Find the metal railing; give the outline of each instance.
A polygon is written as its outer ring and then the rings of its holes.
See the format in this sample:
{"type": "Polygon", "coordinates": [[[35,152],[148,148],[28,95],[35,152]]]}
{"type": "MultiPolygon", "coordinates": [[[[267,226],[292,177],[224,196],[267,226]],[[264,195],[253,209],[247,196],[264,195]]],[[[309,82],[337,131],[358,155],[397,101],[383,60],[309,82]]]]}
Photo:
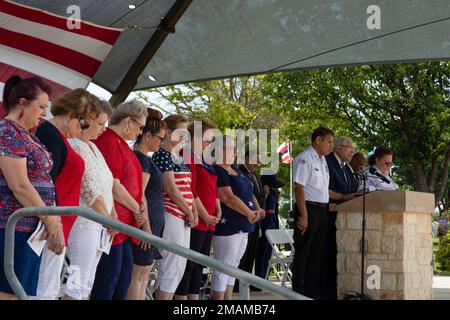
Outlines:
{"type": "Polygon", "coordinates": [[[300,300],[310,300],[310,299],[284,287],[278,286],[266,280],[234,267],[232,267],[218,260],[160,238],[133,227],[94,212],[88,209],[79,207],[29,207],[18,210],[9,217],[6,227],[5,234],[4,269],[8,282],[17,298],[21,300],[26,300],[27,296],[14,271],[14,252],[15,226],[19,219],[26,216],[49,216],[74,215],[81,216],[96,222],[106,227],[112,228],[139,240],[148,242],[156,246],[223,273],[240,280],[239,291],[239,296],[241,300],[249,300],[249,285],[252,285],[283,299],[300,300]]]}

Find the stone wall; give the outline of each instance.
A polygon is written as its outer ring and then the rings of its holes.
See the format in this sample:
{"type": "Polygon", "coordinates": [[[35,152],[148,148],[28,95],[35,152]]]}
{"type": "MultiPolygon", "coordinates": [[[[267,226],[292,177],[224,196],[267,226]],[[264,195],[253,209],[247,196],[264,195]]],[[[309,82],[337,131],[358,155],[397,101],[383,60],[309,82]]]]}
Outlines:
{"type": "MultiPolygon", "coordinates": [[[[378,266],[380,273],[378,280],[370,273],[365,275],[365,292],[375,299],[432,299],[432,280],[433,272],[431,263],[432,257],[431,214],[405,212],[401,213],[381,212],[381,213],[366,213],[366,229],[367,251],[365,261],[365,270],[371,266],[378,266]],[[368,289],[368,279],[369,277],[369,286],[376,286],[379,279],[380,289],[368,289]]],[[[339,212],[336,220],[338,254],[337,259],[338,281],[338,294],[340,298],[349,290],[360,292],[361,280],[361,261],[360,244],[362,217],[361,213],[339,212]]]]}

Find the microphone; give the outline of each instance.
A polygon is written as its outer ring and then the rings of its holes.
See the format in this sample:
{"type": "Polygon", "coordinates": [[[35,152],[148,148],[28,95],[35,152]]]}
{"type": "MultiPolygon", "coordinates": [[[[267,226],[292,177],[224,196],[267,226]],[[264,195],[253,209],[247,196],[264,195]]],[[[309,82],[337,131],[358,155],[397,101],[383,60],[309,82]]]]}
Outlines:
{"type": "Polygon", "coordinates": [[[371,173],[371,174],[376,176],[382,180],[384,182],[388,184],[390,184],[390,181],[384,176],[378,172],[377,171],[374,167],[372,167],[369,169],[369,173],[371,173]]]}

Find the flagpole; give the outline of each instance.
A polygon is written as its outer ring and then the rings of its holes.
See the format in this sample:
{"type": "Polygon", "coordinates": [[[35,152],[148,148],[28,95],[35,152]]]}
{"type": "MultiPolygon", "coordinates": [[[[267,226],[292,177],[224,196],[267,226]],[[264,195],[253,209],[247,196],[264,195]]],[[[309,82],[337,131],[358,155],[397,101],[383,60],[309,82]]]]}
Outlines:
{"type": "Polygon", "coordinates": [[[288,145],[289,156],[291,160],[289,166],[290,164],[290,211],[294,210],[293,209],[293,196],[292,192],[293,176],[292,177],[293,173],[293,163],[291,151],[291,143],[289,140],[288,145]]]}

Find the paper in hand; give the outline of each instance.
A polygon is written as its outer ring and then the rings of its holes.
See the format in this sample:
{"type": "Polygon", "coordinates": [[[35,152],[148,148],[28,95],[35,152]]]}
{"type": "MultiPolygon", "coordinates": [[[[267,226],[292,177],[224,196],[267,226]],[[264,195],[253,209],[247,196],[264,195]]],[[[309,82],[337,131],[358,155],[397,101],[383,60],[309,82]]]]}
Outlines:
{"type": "Polygon", "coordinates": [[[113,237],[108,233],[108,229],[104,228],[103,227],[101,233],[100,237],[100,241],[97,249],[102,252],[109,254],[113,239],[113,237]]]}
{"type": "Polygon", "coordinates": [[[40,240],[40,239],[43,234],[45,230],[45,225],[40,220],[36,229],[30,237],[27,242],[34,252],[39,256],[40,256],[44,248],[46,241],[47,240],[40,240]]]}

